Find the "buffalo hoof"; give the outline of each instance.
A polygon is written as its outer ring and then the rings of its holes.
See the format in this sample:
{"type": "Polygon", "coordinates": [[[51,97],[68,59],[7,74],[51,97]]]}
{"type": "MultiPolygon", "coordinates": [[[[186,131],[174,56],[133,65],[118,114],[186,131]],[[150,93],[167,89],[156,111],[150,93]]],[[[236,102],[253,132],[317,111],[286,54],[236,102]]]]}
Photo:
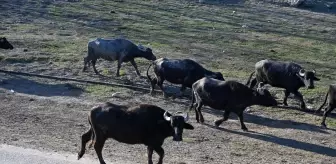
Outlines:
{"type": "Polygon", "coordinates": [[[325,129],[327,129],[327,127],[325,123],[321,123],[321,127],[325,129]]]}
{"type": "Polygon", "coordinates": [[[244,130],[242,131],[248,132],[248,129],[246,127],[241,129],[244,130]]]}
{"type": "Polygon", "coordinates": [[[313,113],[316,114],[321,114],[321,110],[317,110],[313,113]]]}
{"type": "Polygon", "coordinates": [[[163,95],[164,98],[169,98],[169,97],[165,92],[163,95]]]}
{"type": "Polygon", "coordinates": [[[79,152],[78,155],[77,161],[78,160],[82,158],[84,154],[84,152],[79,152]]]}
{"type": "Polygon", "coordinates": [[[222,122],[221,120],[218,120],[214,122],[215,126],[218,128],[222,122]]]}
{"type": "Polygon", "coordinates": [[[301,110],[308,110],[307,106],[306,105],[302,105],[300,106],[301,110]]]}

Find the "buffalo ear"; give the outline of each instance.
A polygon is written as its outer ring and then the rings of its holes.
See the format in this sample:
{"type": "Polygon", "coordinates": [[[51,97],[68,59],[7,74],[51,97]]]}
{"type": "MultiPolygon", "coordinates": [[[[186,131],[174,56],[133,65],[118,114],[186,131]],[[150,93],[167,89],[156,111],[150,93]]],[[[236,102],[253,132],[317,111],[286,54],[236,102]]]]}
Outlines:
{"type": "Polygon", "coordinates": [[[191,124],[187,123],[184,123],[184,129],[188,129],[193,130],[194,128],[191,124]]]}
{"type": "Polygon", "coordinates": [[[316,77],[314,77],[315,82],[316,81],[320,81],[320,79],[316,77]]]}

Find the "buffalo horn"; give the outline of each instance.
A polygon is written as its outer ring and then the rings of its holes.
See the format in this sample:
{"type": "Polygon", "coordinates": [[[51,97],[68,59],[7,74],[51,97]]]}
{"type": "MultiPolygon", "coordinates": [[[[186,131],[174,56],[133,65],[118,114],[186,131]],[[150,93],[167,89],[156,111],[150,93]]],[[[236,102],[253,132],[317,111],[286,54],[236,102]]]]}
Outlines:
{"type": "Polygon", "coordinates": [[[164,119],[168,121],[172,120],[171,119],[171,117],[167,115],[169,113],[166,111],[163,116],[164,116],[164,119]]]}
{"type": "Polygon", "coordinates": [[[186,114],[183,115],[185,123],[186,122],[189,120],[189,116],[187,112],[186,114]]]}
{"type": "Polygon", "coordinates": [[[304,76],[305,71],[303,70],[305,69],[300,69],[299,74],[300,76],[304,76]]]}
{"type": "Polygon", "coordinates": [[[263,88],[264,84],[265,83],[261,82],[258,84],[258,88],[263,88]]]}

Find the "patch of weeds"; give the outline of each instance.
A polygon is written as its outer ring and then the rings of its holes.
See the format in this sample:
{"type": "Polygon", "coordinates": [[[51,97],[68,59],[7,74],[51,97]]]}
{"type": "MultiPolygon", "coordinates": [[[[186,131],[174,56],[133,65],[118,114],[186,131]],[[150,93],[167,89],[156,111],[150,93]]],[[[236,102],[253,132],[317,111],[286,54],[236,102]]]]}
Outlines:
{"type": "Polygon", "coordinates": [[[22,31],[20,32],[25,31],[27,31],[36,30],[40,28],[33,24],[16,24],[10,28],[15,31],[22,31]]]}
{"type": "Polygon", "coordinates": [[[41,43],[41,48],[43,52],[53,53],[58,55],[67,54],[75,55],[78,54],[83,51],[87,49],[83,48],[85,43],[84,42],[84,41],[65,40],[56,40],[54,41],[53,41],[41,43]]]}
{"type": "Polygon", "coordinates": [[[37,57],[32,56],[28,57],[8,57],[3,59],[3,61],[5,61],[11,63],[30,63],[38,61],[47,61],[51,58],[47,57],[37,57]]]}
{"type": "Polygon", "coordinates": [[[335,118],[327,117],[326,119],[326,123],[329,128],[336,128],[336,119],[335,118]]]}
{"type": "Polygon", "coordinates": [[[306,97],[319,97],[321,95],[325,95],[325,94],[327,91],[327,86],[315,86],[315,88],[313,89],[300,88],[300,90],[301,94],[305,96],[306,97]]]}
{"type": "Polygon", "coordinates": [[[119,72],[120,76],[125,76],[126,74],[125,70],[121,70],[120,68],[119,72]]]}
{"type": "Polygon", "coordinates": [[[101,74],[107,76],[107,75],[111,75],[113,73],[107,68],[103,68],[101,74]]]}
{"type": "Polygon", "coordinates": [[[90,94],[97,96],[103,96],[101,97],[111,96],[112,93],[113,95],[113,93],[118,91],[119,90],[115,87],[108,86],[102,85],[90,85],[84,88],[84,90],[90,94]]]}
{"type": "Polygon", "coordinates": [[[78,56],[73,56],[69,54],[70,55],[66,55],[54,56],[52,59],[53,61],[58,62],[74,62],[74,63],[79,61],[83,61],[83,58],[78,56]]]}
{"type": "Polygon", "coordinates": [[[221,73],[223,74],[224,78],[224,79],[229,77],[242,79],[242,80],[247,81],[248,77],[249,77],[249,73],[244,71],[238,70],[222,70],[221,73]]]}
{"type": "Polygon", "coordinates": [[[137,64],[137,65],[141,65],[150,66],[148,65],[152,62],[146,59],[141,58],[137,58],[135,59],[137,64]]]}
{"type": "Polygon", "coordinates": [[[168,45],[163,43],[157,42],[150,42],[148,46],[149,47],[152,49],[159,48],[166,48],[170,46],[168,45]]]}
{"type": "MultiPolygon", "coordinates": [[[[331,117],[330,118],[330,113],[326,119],[326,122],[325,122],[328,128],[336,128],[336,119],[331,117]]],[[[323,112],[321,112],[321,114],[317,116],[313,116],[315,117],[314,122],[314,124],[319,125],[320,125],[323,117],[323,112]]]]}

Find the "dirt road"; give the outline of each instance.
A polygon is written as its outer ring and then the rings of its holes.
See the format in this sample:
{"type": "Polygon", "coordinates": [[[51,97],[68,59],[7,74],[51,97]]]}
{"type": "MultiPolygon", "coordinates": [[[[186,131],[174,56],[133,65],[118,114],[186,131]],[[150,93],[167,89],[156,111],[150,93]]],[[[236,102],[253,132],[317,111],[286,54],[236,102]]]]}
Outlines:
{"type": "MultiPolygon", "coordinates": [[[[7,145],[0,145],[0,163],[5,164],[58,164],[89,164],[97,162],[92,159],[87,158],[83,158],[81,161],[77,161],[75,155],[71,154],[62,154],[51,152],[44,152],[37,150],[18,147],[7,145]]],[[[118,163],[123,163],[124,162],[120,162],[118,163]]]]}

